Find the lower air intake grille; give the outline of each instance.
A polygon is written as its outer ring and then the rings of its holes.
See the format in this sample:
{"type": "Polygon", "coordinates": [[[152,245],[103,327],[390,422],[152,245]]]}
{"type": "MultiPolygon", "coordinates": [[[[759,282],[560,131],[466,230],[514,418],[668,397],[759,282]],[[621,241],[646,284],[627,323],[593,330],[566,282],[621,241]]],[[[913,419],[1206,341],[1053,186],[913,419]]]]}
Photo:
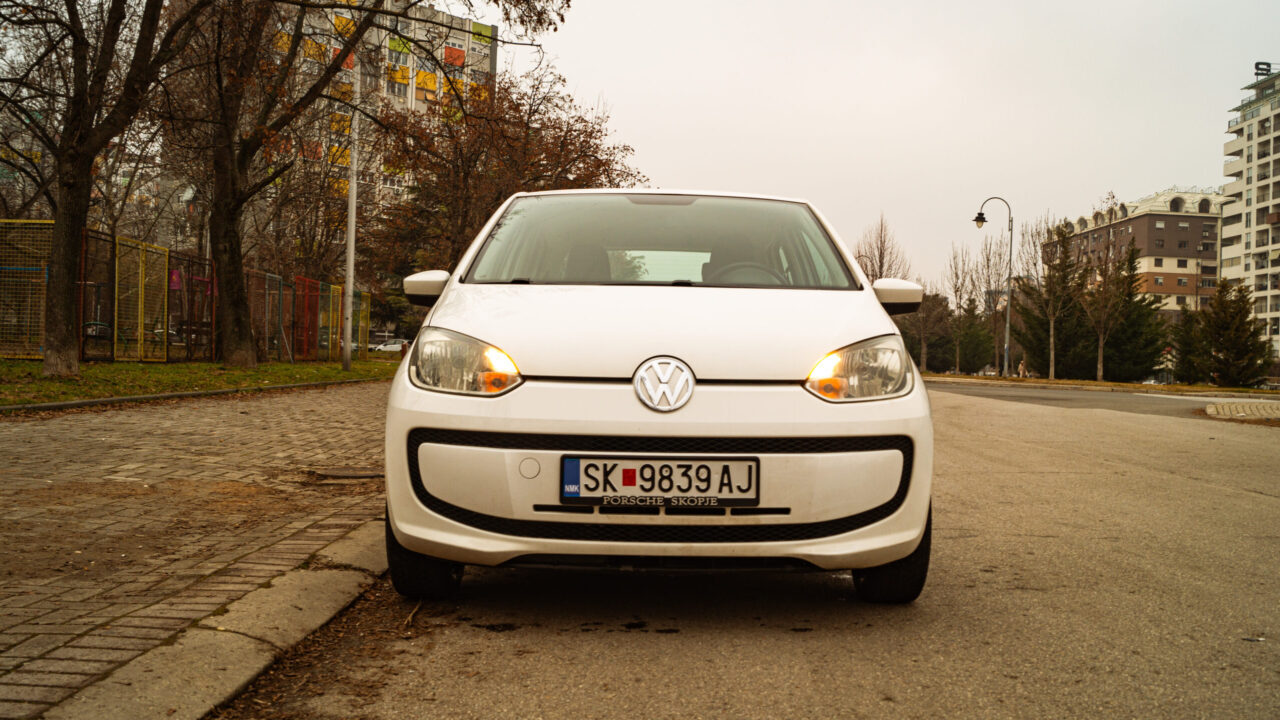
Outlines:
{"type": "Polygon", "coordinates": [[[810,437],[796,438],[590,436],[478,432],[418,428],[410,432],[407,443],[410,478],[415,494],[425,507],[446,518],[485,531],[512,536],[582,541],[680,543],[748,543],[805,540],[847,533],[888,517],[902,505],[909,489],[913,458],[913,443],[907,436],[810,437]],[[425,443],[505,449],[519,449],[573,452],[641,452],[675,454],[796,454],[898,450],[902,455],[902,471],[896,494],[881,506],[850,516],[812,523],[696,525],[670,525],[527,520],[496,517],[462,508],[431,495],[423,485],[418,464],[418,447],[425,443]]]}

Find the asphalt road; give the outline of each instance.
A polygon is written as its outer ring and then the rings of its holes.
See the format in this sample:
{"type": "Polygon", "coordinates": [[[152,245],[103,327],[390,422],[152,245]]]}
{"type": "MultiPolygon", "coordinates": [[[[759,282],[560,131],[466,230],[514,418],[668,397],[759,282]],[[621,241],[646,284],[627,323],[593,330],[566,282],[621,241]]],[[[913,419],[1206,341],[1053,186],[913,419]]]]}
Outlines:
{"type": "Polygon", "coordinates": [[[937,438],[933,566],[924,594],[912,607],[877,607],[856,602],[847,574],[671,576],[470,571],[458,602],[415,607],[380,587],[300,649],[220,717],[520,718],[1133,717],[1276,718],[1280,707],[1280,429],[1192,418],[976,397],[949,389],[932,393],[937,438]]]}
{"type": "Polygon", "coordinates": [[[1130,413],[1163,415],[1175,417],[1193,417],[1194,410],[1202,410],[1210,402],[1234,399],[1229,395],[1218,397],[1194,396],[1152,393],[1106,392],[1065,388],[1041,388],[998,385],[982,382],[969,384],[951,383],[930,383],[930,391],[951,393],[1064,408],[1083,409],[1087,408],[1113,410],[1130,413]]]}

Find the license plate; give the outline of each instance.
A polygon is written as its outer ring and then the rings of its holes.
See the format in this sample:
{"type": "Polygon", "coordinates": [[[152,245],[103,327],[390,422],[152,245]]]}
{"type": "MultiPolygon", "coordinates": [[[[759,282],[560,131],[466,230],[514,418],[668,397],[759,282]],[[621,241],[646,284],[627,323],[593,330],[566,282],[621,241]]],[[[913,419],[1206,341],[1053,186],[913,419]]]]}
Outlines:
{"type": "Polygon", "coordinates": [[[595,456],[562,457],[561,503],[623,507],[725,507],[758,505],[760,484],[759,460],[755,458],[674,458],[595,456]]]}

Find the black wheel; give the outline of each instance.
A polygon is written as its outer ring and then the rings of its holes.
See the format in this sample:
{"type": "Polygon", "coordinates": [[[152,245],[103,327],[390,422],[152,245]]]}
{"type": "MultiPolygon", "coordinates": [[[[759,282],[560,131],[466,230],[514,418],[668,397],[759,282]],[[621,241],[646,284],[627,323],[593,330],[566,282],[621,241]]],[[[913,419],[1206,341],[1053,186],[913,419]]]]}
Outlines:
{"type": "Polygon", "coordinates": [[[405,549],[396,539],[388,518],[385,522],[386,550],[390,575],[395,590],[403,596],[413,599],[440,599],[450,597],[456,593],[460,585],[464,569],[462,564],[430,557],[405,549]]]}
{"type": "Polygon", "coordinates": [[[913,602],[920,594],[925,584],[930,558],[931,536],[931,511],[930,507],[923,536],[917,548],[905,558],[877,567],[853,570],[852,575],[858,597],[867,602],[885,604],[904,604],[913,602]]]}

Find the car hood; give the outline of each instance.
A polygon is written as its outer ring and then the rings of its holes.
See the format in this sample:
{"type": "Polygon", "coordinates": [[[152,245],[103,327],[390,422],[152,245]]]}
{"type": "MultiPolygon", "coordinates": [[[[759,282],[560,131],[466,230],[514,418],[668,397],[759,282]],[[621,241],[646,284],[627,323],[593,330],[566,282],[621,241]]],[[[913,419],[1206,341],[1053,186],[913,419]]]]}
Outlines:
{"type": "Polygon", "coordinates": [[[506,285],[457,283],[446,291],[428,317],[427,324],[465,334],[505,350],[526,376],[545,377],[629,379],[643,360],[666,354],[686,362],[699,380],[801,380],[826,353],[864,339],[898,332],[872,291],[643,286],[506,285]]]}

